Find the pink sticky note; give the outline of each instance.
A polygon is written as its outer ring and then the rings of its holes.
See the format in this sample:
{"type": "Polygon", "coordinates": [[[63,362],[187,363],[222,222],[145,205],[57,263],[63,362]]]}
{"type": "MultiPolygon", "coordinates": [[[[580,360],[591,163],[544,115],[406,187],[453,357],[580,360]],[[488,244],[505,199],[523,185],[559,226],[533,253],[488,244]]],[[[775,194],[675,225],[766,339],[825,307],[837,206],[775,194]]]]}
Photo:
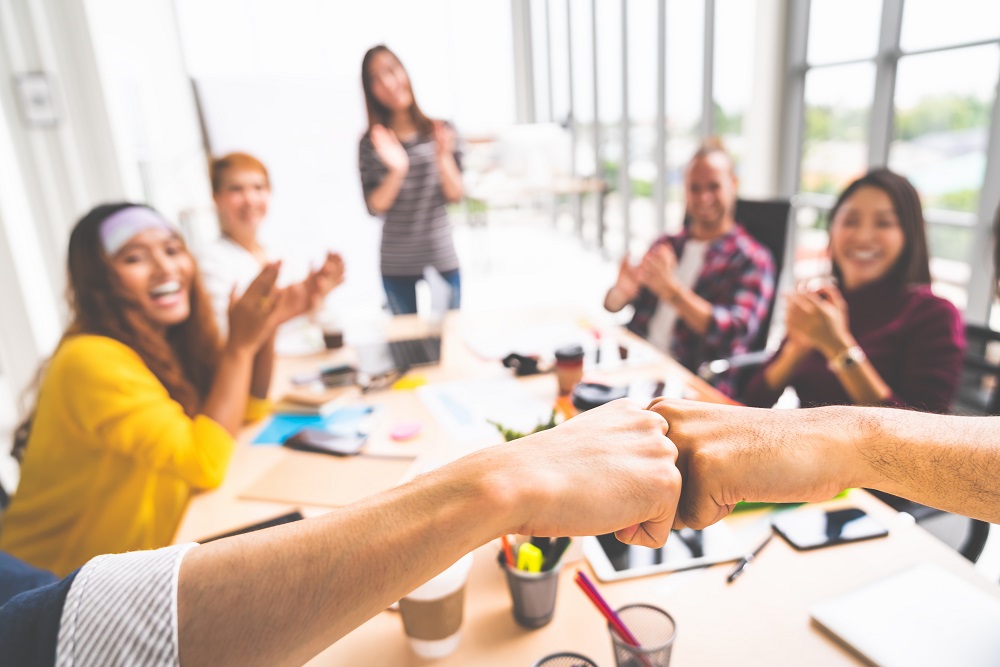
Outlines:
{"type": "Polygon", "coordinates": [[[390,438],[397,441],[401,441],[410,439],[418,435],[422,429],[422,424],[418,422],[402,422],[395,424],[390,434],[390,438]]]}

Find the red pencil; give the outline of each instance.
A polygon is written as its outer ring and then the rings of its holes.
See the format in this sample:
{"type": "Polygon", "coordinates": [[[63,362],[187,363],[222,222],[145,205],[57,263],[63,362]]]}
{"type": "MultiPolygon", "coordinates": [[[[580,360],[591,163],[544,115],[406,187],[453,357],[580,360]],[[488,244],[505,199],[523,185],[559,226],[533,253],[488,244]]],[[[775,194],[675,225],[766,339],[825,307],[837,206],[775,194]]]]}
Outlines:
{"type": "Polygon", "coordinates": [[[506,561],[509,568],[515,568],[515,561],[513,551],[507,536],[505,533],[502,537],[502,542],[506,561]]]}
{"type": "MultiPolygon", "coordinates": [[[[626,643],[636,648],[642,647],[632,632],[623,623],[617,613],[613,611],[597,590],[596,587],[582,571],[578,570],[576,574],[575,581],[610,624],[615,633],[626,643]]],[[[646,656],[639,654],[636,656],[645,666],[650,667],[650,663],[646,656]]]]}

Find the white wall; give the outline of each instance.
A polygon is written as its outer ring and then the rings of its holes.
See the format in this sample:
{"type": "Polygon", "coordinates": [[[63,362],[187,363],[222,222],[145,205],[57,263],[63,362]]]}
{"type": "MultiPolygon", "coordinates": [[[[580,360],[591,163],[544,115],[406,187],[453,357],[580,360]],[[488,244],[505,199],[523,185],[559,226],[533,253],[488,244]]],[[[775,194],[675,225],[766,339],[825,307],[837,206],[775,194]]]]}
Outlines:
{"type": "Polygon", "coordinates": [[[367,125],[360,79],[360,64],[366,49],[383,42],[397,53],[409,71],[417,100],[428,116],[452,119],[464,135],[487,132],[514,122],[515,114],[510,2],[501,0],[471,3],[452,0],[418,2],[383,0],[354,4],[291,0],[175,0],[188,71],[196,81],[215,154],[241,149],[257,156],[270,168],[273,196],[270,214],[261,236],[272,254],[286,259],[286,273],[300,273],[328,247],[341,251],[347,260],[348,281],[331,296],[331,308],[381,307],[382,294],[378,271],[379,222],[368,215],[362,198],[357,167],[357,144],[367,125]]]}

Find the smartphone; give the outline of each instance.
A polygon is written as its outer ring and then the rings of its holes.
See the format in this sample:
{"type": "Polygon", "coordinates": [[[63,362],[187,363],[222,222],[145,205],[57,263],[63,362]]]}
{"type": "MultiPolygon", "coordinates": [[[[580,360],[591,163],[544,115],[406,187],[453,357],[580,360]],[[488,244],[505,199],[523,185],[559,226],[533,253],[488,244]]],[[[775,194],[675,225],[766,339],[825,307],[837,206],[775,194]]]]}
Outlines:
{"type": "Polygon", "coordinates": [[[774,528],[790,545],[799,550],[807,550],[887,536],[889,531],[859,508],[847,508],[838,510],[826,511],[819,509],[806,509],[781,513],[774,517],[772,521],[774,528]]]}
{"type": "Polygon", "coordinates": [[[302,429],[284,441],[284,446],[298,450],[325,453],[341,456],[350,456],[358,454],[367,442],[367,430],[348,434],[331,432],[318,429],[302,429]]]}

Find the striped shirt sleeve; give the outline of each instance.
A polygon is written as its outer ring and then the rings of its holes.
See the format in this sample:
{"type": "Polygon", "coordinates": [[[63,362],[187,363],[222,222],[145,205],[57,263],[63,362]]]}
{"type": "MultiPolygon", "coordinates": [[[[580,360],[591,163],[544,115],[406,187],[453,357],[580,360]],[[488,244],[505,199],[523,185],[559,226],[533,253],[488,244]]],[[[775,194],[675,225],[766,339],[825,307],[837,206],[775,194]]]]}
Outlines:
{"type": "Polygon", "coordinates": [[[179,664],[177,605],[178,576],[181,562],[185,554],[196,545],[192,543],[155,550],[97,557],[87,563],[79,572],[67,596],[59,629],[56,662],[56,667],[79,667],[85,665],[143,665],[173,667],[179,664]]]}

